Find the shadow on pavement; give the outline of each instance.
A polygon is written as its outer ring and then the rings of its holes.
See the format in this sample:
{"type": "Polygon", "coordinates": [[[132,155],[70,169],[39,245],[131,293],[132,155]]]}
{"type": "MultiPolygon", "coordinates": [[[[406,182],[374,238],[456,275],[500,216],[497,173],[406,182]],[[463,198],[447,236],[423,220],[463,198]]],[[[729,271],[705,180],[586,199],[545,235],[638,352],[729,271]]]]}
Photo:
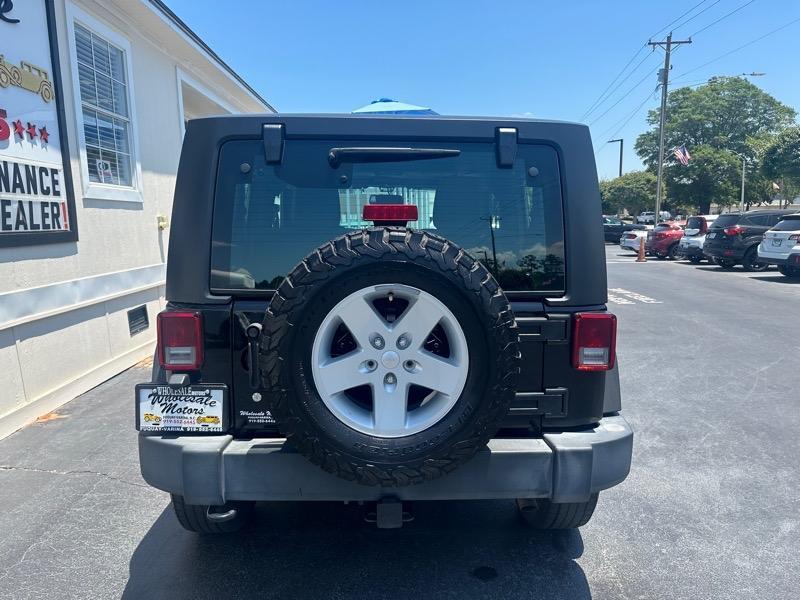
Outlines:
{"type": "MultiPolygon", "coordinates": [[[[716,265],[708,265],[702,266],[698,265],[696,268],[701,271],[710,271],[722,273],[733,273],[738,272],[740,273],[745,271],[741,267],[737,266],[729,269],[725,269],[720,267],[716,265]]],[[[686,263],[691,266],[693,266],[690,263],[686,263]]]]}
{"type": "Polygon", "coordinates": [[[800,278],[790,278],[779,274],[774,276],[768,277],[759,276],[751,277],[751,279],[770,282],[775,283],[785,284],[796,285],[800,284],[800,278]]]}
{"type": "Polygon", "coordinates": [[[129,579],[122,598],[275,598],[415,598],[442,597],[465,598],[567,598],[577,600],[592,598],[586,577],[575,559],[583,554],[583,542],[579,531],[538,532],[522,526],[512,502],[508,501],[421,502],[415,505],[415,521],[398,530],[379,530],[362,522],[363,507],[333,503],[273,503],[257,505],[255,526],[241,534],[221,537],[202,537],[183,531],[168,506],[140,542],[129,564],[129,579]]]}

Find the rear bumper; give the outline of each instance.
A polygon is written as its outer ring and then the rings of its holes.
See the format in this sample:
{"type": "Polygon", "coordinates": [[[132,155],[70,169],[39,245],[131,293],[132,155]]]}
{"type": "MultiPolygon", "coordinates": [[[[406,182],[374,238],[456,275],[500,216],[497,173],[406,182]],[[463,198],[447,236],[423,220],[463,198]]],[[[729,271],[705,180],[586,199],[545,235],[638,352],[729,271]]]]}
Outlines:
{"type": "Polygon", "coordinates": [[[759,253],[759,261],[768,264],[782,266],[788,264],[788,256],[778,257],[767,254],[763,254],[759,253]]]}
{"type": "Polygon", "coordinates": [[[640,245],[640,238],[633,239],[621,238],[619,242],[620,248],[623,249],[638,252],[640,245]]]}
{"type": "Polygon", "coordinates": [[[679,255],[687,258],[696,257],[705,257],[701,246],[691,246],[679,245],[678,252],[679,255]]]}
{"type": "Polygon", "coordinates": [[[719,244],[710,245],[704,244],[703,251],[704,255],[708,257],[740,261],[743,257],[747,249],[745,248],[730,246],[726,246],[719,244]]]}
{"type": "Polygon", "coordinates": [[[282,438],[257,438],[249,440],[236,440],[230,435],[207,436],[139,435],[139,456],[142,475],[147,483],[158,489],[183,496],[187,503],[220,505],[229,500],[264,500],[369,501],[391,496],[405,500],[487,499],[512,498],[549,498],[556,502],[585,502],[591,494],[611,487],[623,481],[629,473],[632,453],[633,431],[622,415],[604,417],[594,428],[577,432],[545,433],[543,439],[494,439],[466,464],[445,477],[413,486],[398,488],[369,487],[341,479],[322,470],[291,449],[282,438]]]}
{"type": "Polygon", "coordinates": [[[758,248],[758,256],[760,261],[770,264],[780,266],[787,265],[790,261],[791,254],[798,254],[792,252],[793,247],[787,248],[787,251],[781,252],[772,252],[763,250],[764,245],[760,244],[758,248]]]}

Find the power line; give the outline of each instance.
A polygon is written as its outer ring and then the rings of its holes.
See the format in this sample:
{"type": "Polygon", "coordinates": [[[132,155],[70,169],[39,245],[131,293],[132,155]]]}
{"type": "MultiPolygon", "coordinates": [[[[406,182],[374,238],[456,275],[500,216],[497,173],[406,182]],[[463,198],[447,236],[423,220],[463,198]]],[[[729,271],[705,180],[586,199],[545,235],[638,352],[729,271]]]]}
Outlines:
{"type": "Polygon", "coordinates": [[[604,131],[600,137],[616,137],[624,128],[638,113],[645,104],[652,99],[654,92],[658,89],[657,85],[652,91],[648,92],[648,95],[643,99],[641,103],[637,105],[635,109],[625,117],[617,122],[609,128],[604,131]],[[613,129],[613,133],[608,133],[613,129]]]}
{"type": "Polygon", "coordinates": [[[679,24],[674,27],[673,31],[678,29],[706,12],[720,2],[722,0],[717,0],[706,7],[698,13],[679,24]]]}
{"type": "Polygon", "coordinates": [[[664,32],[668,30],[674,24],[703,4],[709,0],[702,0],[688,10],[683,13],[667,25],[656,32],[650,36],[650,40],[651,39],[660,35],[664,32]]]}
{"type": "Polygon", "coordinates": [[[640,54],[646,47],[646,45],[642,45],[614,78],[598,97],[582,115],[579,120],[582,121],[588,116],[603,99],[607,92],[640,54]]]}
{"type": "MultiPolygon", "coordinates": [[[[614,94],[633,74],[644,62],[650,55],[641,60],[626,77],[614,85],[626,71],[647,45],[646,43],[638,49],[601,93],[578,120],[583,121],[587,118],[614,94]]],[[[658,35],[672,26],[710,0],[701,0],[650,37],[650,39],[658,35]]],[[[720,2],[722,0],[715,0],[714,2],[699,12],[682,22],[679,26],[683,26],[720,2]]]]}
{"type": "Polygon", "coordinates": [[[658,67],[648,72],[648,73],[626,92],[613,104],[609,107],[601,114],[589,123],[590,126],[594,124],[614,108],[621,102],[633,91],[640,85],[649,77],[658,71],[658,67]]]}
{"type": "Polygon", "coordinates": [[[701,33],[712,27],[723,20],[733,15],[754,2],[756,0],[750,0],[743,4],[719,18],[702,28],[690,35],[690,37],[693,37],[700,33],[701,33]]]}
{"type": "MultiPolygon", "coordinates": [[[[618,89],[638,70],[640,66],[652,56],[651,54],[647,54],[636,65],[606,96],[597,106],[586,112],[580,119],[582,121],[589,117],[595,110],[599,109],[602,104],[611,98],[618,89]]],[[[646,47],[646,45],[642,47],[646,47]]]]}
{"type": "MultiPolygon", "coordinates": [[[[591,114],[597,110],[615,94],[617,90],[621,88],[625,82],[629,80],[638,69],[649,59],[654,55],[650,54],[646,54],[636,65],[631,72],[626,75],[624,79],[623,79],[618,83],[614,87],[603,100],[595,107],[591,110],[586,112],[581,119],[582,121],[588,118],[591,114]]],[[[629,93],[634,90],[638,86],[634,86],[634,87],[627,91],[629,93]]],[[[618,100],[612,107],[620,103],[618,100]]],[[[647,75],[643,78],[646,79],[647,75]]],[[[605,112],[602,114],[606,114],[605,112]]],[[[647,44],[644,45],[647,46],[647,44]]]]}
{"type": "Polygon", "coordinates": [[[785,29],[798,22],[800,22],[800,17],[788,22],[777,28],[772,30],[765,34],[733,49],[701,65],[683,73],[682,73],[674,78],[676,80],[684,77],[726,57],[766,38],[785,29]]]}

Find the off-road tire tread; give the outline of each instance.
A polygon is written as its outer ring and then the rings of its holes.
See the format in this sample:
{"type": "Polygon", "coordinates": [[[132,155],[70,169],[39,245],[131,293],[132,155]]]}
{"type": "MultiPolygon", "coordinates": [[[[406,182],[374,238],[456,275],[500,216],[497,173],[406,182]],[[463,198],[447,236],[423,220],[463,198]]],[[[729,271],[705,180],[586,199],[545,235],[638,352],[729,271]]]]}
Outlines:
{"type": "Polygon", "coordinates": [[[238,531],[244,527],[251,518],[249,507],[243,507],[238,515],[230,521],[219,523],[209,521],[206,516],[208,505],[194,505],[185,503],[183,497],[172,493],[171,498],[174,512],[181,526],[188,531],[200,534],[219,534],[232,533],[238,531]]]}
{"type": "Polygon", "coordinates": [[[600,494],[596,493],[591,495],[587,502],[571,503],[554,503],[546,499],[535,500],[535,504],[525,500],[517,500],[517,505],[522,519],[530,526],[536,529],[548,530],[571,529],[583,526],[591,519],[600,494]]]}
{"type": "Polygon", "coordinates": [[[303,456],[326,471],[344,479],[371,486],[398,487],[421,483],[447,474],[468,460],[489,441],[514,398],[521,360],[516,322],[509,301],[488,269],[452,242],[431,233],[399,227],[375,227],[345,234],[321,246],[311,253],[288,274],[273,296],[264,318],[259,358],[260,374],[272,414],[286,436],[303,456]],[[290,369],[284,368],[286,351],[283,345],[288,334],[301,317],[304,301],[312,286],[328,280],[340,267],[349,267],[357,259],[379,263],[390,255],[401,255],[410,260],[424,260],[428,268],[450,277],[456,276],[463,280],[465,288],[475,295],[484,309],[481,313],[491,348],[502,348],[495,356],[497,370],[502,376],[488,393],[492,399],[491,407],[476,421],[467,439],[430,455],[423,460],[410,461],[404,464],[376,464],[343,454],[327,446],[295,413],[291,395],[290,369]]]}

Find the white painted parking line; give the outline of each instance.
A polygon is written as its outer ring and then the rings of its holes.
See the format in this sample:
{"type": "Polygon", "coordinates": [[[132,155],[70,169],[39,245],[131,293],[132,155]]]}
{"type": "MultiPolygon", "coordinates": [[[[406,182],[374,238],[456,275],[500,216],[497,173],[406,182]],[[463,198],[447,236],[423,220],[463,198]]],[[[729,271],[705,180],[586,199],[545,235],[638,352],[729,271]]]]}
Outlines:
{"type": "Polygon", "coordinates": [[[635,302],[620,296],[616,296],[609,294],[608,297],[608,301],[615,304],[635,304],[635,302]]]}
{"type": "Polygon", "coordinates": [[[651,297],[621,288],[613,288],[608,290],[609,292],[609,300],[619,304],[632,304],[636,301],[647,304],[661,304],[662,302],[651,297]],[[627,302],[623,301],[621,302],[617,300],[627,300],[627,302]],[[612,300],[613,296],[616,300],[612,300]]]}

